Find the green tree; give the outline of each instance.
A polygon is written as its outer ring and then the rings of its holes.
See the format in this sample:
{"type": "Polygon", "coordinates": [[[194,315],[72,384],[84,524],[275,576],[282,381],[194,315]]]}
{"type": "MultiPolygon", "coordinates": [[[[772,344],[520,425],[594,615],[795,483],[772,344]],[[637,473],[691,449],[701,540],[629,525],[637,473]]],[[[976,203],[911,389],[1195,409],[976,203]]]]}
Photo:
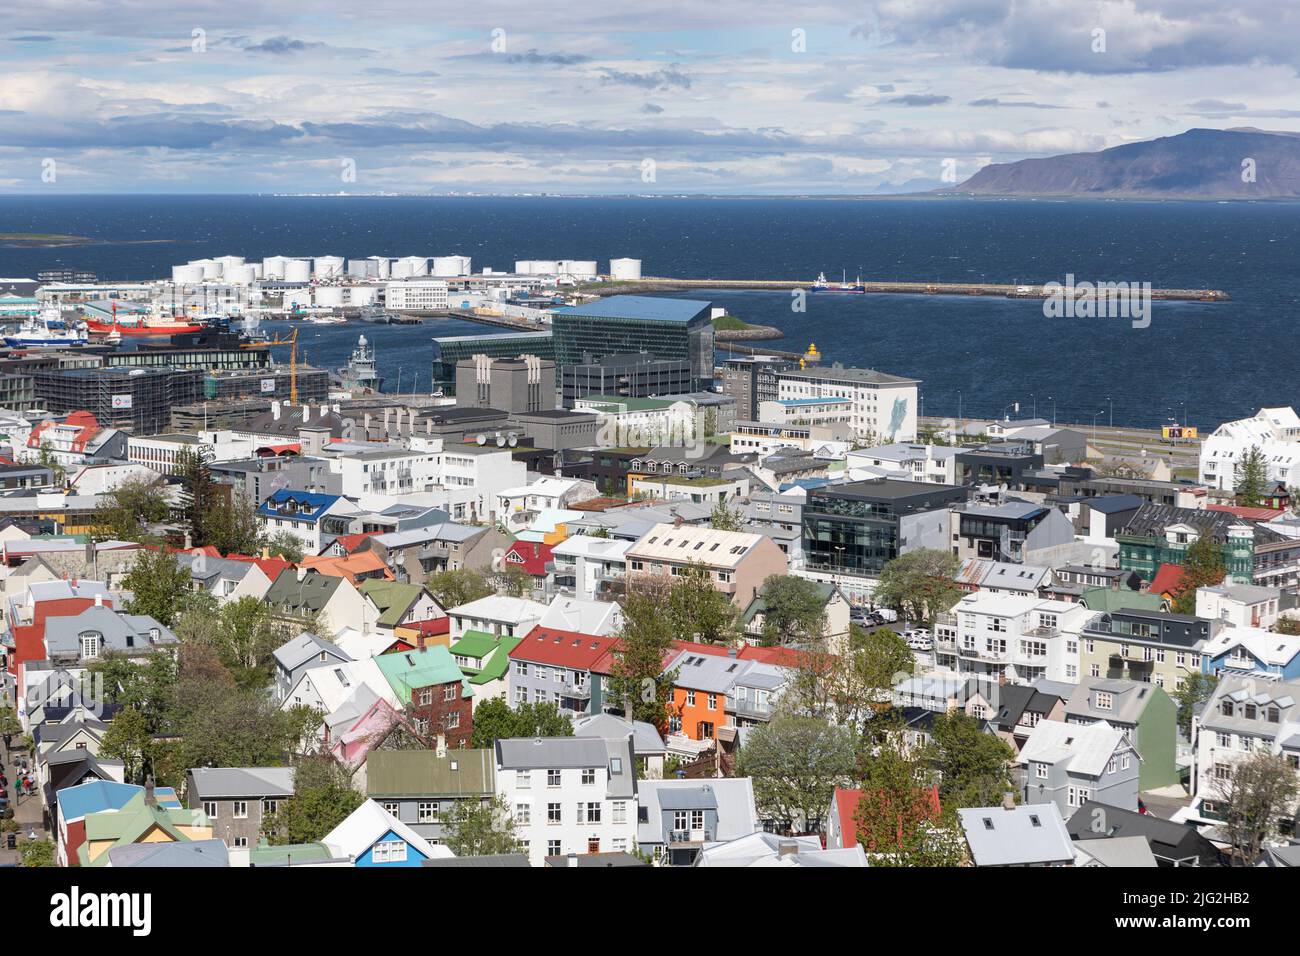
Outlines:
{"type": "Polygon", "coordinates": [[[205,528],[205,518],[217,492],[208,464],[206,450],[198,446],[194,448],[184,447],[177,455],[173,468],[173,474],[180,478],[180,520],[190,536],[191,544],[196,547],[207,544],[205,528]]]}
{"type": "Polygon", "coordinates": [[[1235,483],[1234,490],[1237,504],[1242,507],[1259,507],[1270,489],[1266,456],[1258,446],[1252,446],[1242,456],[1235,466],[1235,483]]]}
{"type": "Polygon", "coordinates": [[[1192,672],[1184,675],[1181,685],[1171,695],[1177,704],[1177,725],[1183,737],[1190,739],[1192,721],[1194,716],[1211,696],[1218,682],[1218,678],[1214,675],[1192,672]]]}
{"type": "Polygon", "coordinates": [[[899,634],[888,627],[866,632],[853,625],[848,648],[838,653],[829,648],[825,638],[799,654],[781,700],[781,710],[793,713],[802,713],[820,717],[840,726],[854,728],[860,735],[875,714],[889,707],[892,688],[902,677],[910,676],[914,669],[914,657],[899,634]]]}
{"type": "Polygon", "coordinates": [[[302,545],[298,537],[286,530],[276,532],[265,539],[261,544],[271,556],[277,556],[291,563],[296,564],[302,561],[304,556],[302,545]]]}
{"type": "Polygon", "coordinates": [[[1232,866],[1255,866],[1260,855],[1264,839],[1274,831],[1277,820],[1289,812],[1296,799],[1298,786],[1296,774],[1285,756],[1257,750],[1253,755],[1234,764],[1228,777],[1215,783],[1215,796],[1222,804],[1220,811],[1225,821],[1224,827],[1233,848],[1232,866]]]}
{"type": "Polygon", "coordinates": [[[863,762],[865,770],[860,797],[854,820],[858,842],[870,853],[873,866],[944,867],[961,866],[964,861],[964,842],[953,813],[946,814],[933,802],[934,773],[921,751],[907,746],[902,728],[894,726],[876,735],[875,746],[870,759],[863,762]]]}
{"type": "Polygon", "coordinates": [[[489,748],[497,739],[524,737],[561,737],[573,735],[573,725],[570,717],[560,714],[556,704],[552,702],[537,702],[522,704],[512,709],[505,700],[500,698],[491,698],[484,701],[475,708],[471,744],[472,748],[489,748]]]}
{"type": "Polygon", "coordinates": [[[426,580],[426,587],[444,608],[456,607],[495,593],[494,587],[483,572],[473,568],[462,567],[431,573],[426,580]]]}
{"type": "Polygon", "coordinates": [[[451,812],[444,821],[443,843],[458,857],[467,857],[520,852],[521,846],[516,831],[512,810],[503,797],[495,795],[488,800],[463,799],[454,801],[451,812]]]}
{"type": "Polygon", "coordinates": [[[723,500],[719,500],[713,508],[710,519],[710,524],[715,530],[724,531],[742,531],[745,525],[745,517],[742,511],[738,509],[733,509],[723,500]]]}
{"type": "Polygon", "coordinates": [[[342,822],[365,801],[365,796],[351,786],[345,773],[332,759],[325,757],[306,758],[295,766],[294,797],[280,802],[275,812],[263,818],[262,833],[272,845],[300,844],[318,842],[342,822]]]}
{"type": "Polygon", "coordinates": [[[208,766],[282,766],[298,748],[297,727],[292,716],[280,710],[263,689],[231,689],[217,684],[188,681],[181,685],[174,722],[174,732],[180,739],[178,757],[187,767],[208,766]]]}
{"type": "Polygon", "coordinates": [[[1290,617],[1279,617],[1273,629],[1275,633],[1291,636],[1295,636],[1300,635],[1300,618],[1290,617]]]}
{"type": "Polygon", "coordinates": [[[949,611],[960,598],[962,593],[955,580],[960,564],[956,557],[947,551],[938,549],[917,549],[891,560],[882,568],[874,596],[875,603],[899,610],[910,621],[932,628],[937,614],[949,611]]]}
{"type": "Polygon", "coordinates": [[[110,651],[88,665],[89,672],[102,680],[104,702],[139,712],[144,717],[149,733],[154,734],[164,730],[174,708],[178,693],[178,663],[168,654],[150,654],[143,661],[110,651]]]}
{"type": "Polygon", "coordinates": [[[738,753],[736,775],[751,777],[757,807],[762,818],[811,832],[819,830],[836,788],[849,785],[855,772],[857,760],[856,732],[815,717],[793,714],[780,714],[768,723],[754,728],[738,753]]]}
{"type": "Polygon", "coordinates": [[[272,655],[281,642],[269,606],[253,597],[244,597],[221,606],[219,614],[219,635],[217,647],[221,661],[232,673],[238,685],[254,687],[264,686],[271,673],[273,660],[272,655]]]}
{"type": "Polygon", "coordinates": [[[1182,566],[1183,571],[1178,590],[1172,603],[1174,613],[1195,615],[1196,590],[1201,587],[1215,585],[1223,581],[1227,573],[1219,543],[1210,534],[1202,534],[1187,548],[1182,566]]]}
{"type": "Polygon", "coordinates": [[[608,688],[608,698],[611,704],[622,705],[627,718],[647,722],[665,733],[672,710],[672,693],[677,671],[664,671],[665,661],[672,651],[673,628],[655,595],[634,590],[623,601],[624,621],[620,633],[620,641],[615,652],[608,688]]]}
{"type": "Polygon", "coordinates": [[[39,449],[37,464],[50,470],[56,486],[63,486],[66,481],[66,470],[57,458],[47,440],[42,440],[39,449]]]}
{"type": "Polygon", "coordinates": [[[532,576],[521,567],[503,562],[501,569],[493,572],[487,579],[496,593],[512,597],[524,597],[531,594],[534,584],[532,576]]]}
{"type": "Polygon", "coordinates": [[[667,613],[674,635],[680,640],[697,640],[712,644],[727,643],[739,637],[737,622],[737,608],[727,595],[716,589],[709,568],[692,561],[674,579],[668,598],[667,613]]]}
{"type": "Polygon", "coordinates": [[[763,605],[762,644],[769,645],[807,644],[820,639],[824,634],[826,626],[825,604],[818,585],[805,578],[786,575],[772,575],[765,580],[761,594],[763,605]]]}
{"type": "Polygon", "coordinates": [[[131,570],[123,579],[122,587],[133,594],[126,608],[129,613],[151,616],[167,627],[171,627],[192,595],[190,568],[181,565],[172,554],[162,549],[141,549],[131,570]]]}
{"type": "MultiPolygon", "coordinates": [[[[261,527],[257,515],[257,504],[249,496],[232,490],[227,494],[217,490],[211,495],[203,517],[203,536],[206,543],[215,547],[223,554],[256,554],[262,546],[261,527]]],[[[300,552],[296,560],[302,560],[300,552]]]]}
{"type": "Polygon", "coordinates": [[[102,755],[123,761],[125,782],[140,784],[144,781],[150,764],[152,739],[148,718],[133,706],[117,710],[104,735],[99,749],[102,755]]]}
{"type": "Polygon", "coordinates": [[[1000,803],[1006,793],[1013,790],[1008,768],[1016,753],[998,736],[983,731],[981,721],[958,710],[936,715],[932,722],[931,741],[928,757],[940,776],[939,789],[945,807],[958,808],[992,806],[1000,803]]]}
{"type": "Polygon", "coordinates": [[[148,527],[166,521],[169,511],[163,488],[156,478],[132,476],[102,496],[93,516],[94,536],[97,540],[116,540],[140,542],[153,539],[148,527]]]}
{"type": "Polygon", "coordinates": [[[55,850],[54,845],[50,840],[40,839],[36,840],[29,840],[21,845],[20,855],[23,867],[53,867],[55,863],[55,850]]]}

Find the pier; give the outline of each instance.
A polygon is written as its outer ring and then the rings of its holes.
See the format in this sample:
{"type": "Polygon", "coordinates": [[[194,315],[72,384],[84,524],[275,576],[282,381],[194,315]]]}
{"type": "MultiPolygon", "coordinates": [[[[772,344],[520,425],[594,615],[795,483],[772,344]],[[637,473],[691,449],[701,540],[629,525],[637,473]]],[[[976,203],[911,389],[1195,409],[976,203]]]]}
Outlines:
{"type": "MultiPolygon", "coordinates": [[[[1045,299],[1059,290],[1040,283],[967,283],[861,280],[865,294],[898,294],[944,296],[984,296],[1008,298],[1045,299]]],[[[685,279],[662,277],[644,277],[639,280],[624,282],[617,281],[585,285],[582,290],[604,295],[608,294],[718,288],[781,291],[799,289],[812,291],[813,281],[726,279],[685,279]]],[[[1226,291],[1215,289],[1153,289],[1151,295],[1153,299],[1212,303],[1228,301],[1232,298],[1226,291]]],[[[1092,295],[1102,298],[1109,294],[1103,283],[1092,295]]],[[[816,293],[835,295],[856,294],[835,291],[816,293]]]]}

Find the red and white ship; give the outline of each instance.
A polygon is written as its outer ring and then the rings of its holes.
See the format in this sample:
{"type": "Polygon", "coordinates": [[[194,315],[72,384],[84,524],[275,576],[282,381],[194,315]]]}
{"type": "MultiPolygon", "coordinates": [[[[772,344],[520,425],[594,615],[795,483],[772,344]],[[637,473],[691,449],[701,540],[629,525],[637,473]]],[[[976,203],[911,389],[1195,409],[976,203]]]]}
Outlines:
{"type": "Polygon", "coordinates": [[[200,331],[205,327],[203,323],[190,321],[181,316],[166,316],[155,314],[134,314],[118,318],[116,303],[112,303],[111,322],[106,323],[87,317],[86,324],[89,331],[98,334],[109,334],[116,333],[123,336],[162,336],[200,331]]]}

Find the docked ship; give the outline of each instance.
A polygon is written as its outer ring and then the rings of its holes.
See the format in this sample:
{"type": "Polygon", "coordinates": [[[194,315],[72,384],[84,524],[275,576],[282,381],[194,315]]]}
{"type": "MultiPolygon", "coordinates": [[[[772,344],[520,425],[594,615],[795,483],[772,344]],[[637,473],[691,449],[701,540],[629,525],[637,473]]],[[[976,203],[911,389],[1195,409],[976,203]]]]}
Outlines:
{"type": "Polygon", "coordinates": [[[122,336],[163,336],[181,333],[189,333],[201,331],[205,326],[203,322],[195,322],[179,316],[167,316],[151,313],[118,317],[116,303],[113,304],[109,323],[87,318],[86,324],[90,332],[98,334],[109,334],[116,333],[122,336]]]}
{"type": "Polygon", "coordinates": [[[17,348],[68,347],[86,345],[89,339],[87,328],[84,323],[67,323],[58,309],[44,309],[37,316],[26,319],[17,329],[3,336],[3,340],[8,346],[17,348]]]}
{"type": "Polygon", "coordinates": [[[825,274],[821,272],[811,286],[811,292],[828,292],[858,294],[865,294],[865,287],[859,277],[854,284],[847,283],[846,278],[840,283],[831,283],[827,281],[825,274]]]}
{"type": "Polygon", "coordinates": [[[381,391],[383,379],[377,371],[374,352],[364,335],[360,335],[348,365],[338,371],[343,386],[346,390],[376,393],[381,391]]]}
{"type": "Polygon", "coordinates": [[[358,316],[361,321],[377,324],[391,324],[396,317],[387,311],[377,307],[365,307],[361,309],[358,316]]]}

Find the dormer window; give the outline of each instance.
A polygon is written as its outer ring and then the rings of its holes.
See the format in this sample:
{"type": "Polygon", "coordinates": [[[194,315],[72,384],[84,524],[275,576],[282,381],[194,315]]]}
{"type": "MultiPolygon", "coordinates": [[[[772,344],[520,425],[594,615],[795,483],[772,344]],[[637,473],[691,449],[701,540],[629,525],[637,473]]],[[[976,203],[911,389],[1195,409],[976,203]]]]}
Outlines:
{"type": "Polygon", "coordinates": [[[102,646],[102,636],[97,632],[84,632],[80,635],[81,649],[81,656],[84,658],[94,658],[99,656],[102,646]]]}
{"type": "Polygon", "coordinates": [[[1111,694],[1106,692],[1098,692],[1096,696],[1096,707],[1100,710],[1111,710],[1113,706],[1113,699],[1111,694]]]}
{"type": "Polygon", "coordinates": [[[1234,703],[1230,700],[1226,699],[1221,702],[1220,712],[1224,716],[1234,716],[1234,703]]]}

